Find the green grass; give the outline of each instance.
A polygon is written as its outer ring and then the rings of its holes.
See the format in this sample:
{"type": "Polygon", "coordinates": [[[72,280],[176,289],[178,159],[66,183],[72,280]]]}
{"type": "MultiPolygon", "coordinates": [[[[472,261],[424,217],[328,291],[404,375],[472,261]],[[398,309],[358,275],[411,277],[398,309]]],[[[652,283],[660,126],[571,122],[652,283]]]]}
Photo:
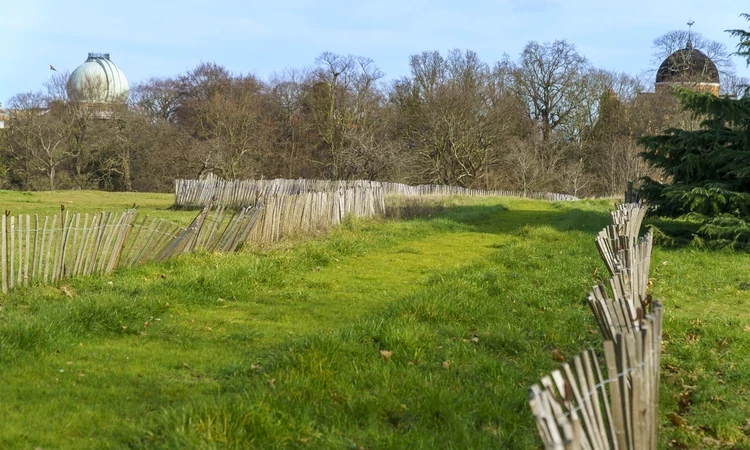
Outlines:
{"type": "Polygon", "coordinates": [[[671,448],[750,448],[750,290],[750,254],[724,251],[700,251],[685,248],[676,250],[655,250],[652,265],[653,290],[656,296],[665,299],[665,325],[660,404],[662,415],[662,442],[671,448]]]}
{"type": "Polygon", "coordinates": [[[11,215],[26,214],[32,215],[37,214],[41,216],[59,214],[62,205],[70,213],[96,213],[104,211],[121,212],[131,208],[135,205],[141,214],[167,219],[174,223],[186,226],[196,215],[198,211],[178,211],[172,209],[175,194],[89,191],[84,190],[24,192],[0,190],[0,206],[3,212],[9,211],[11,215]]]}
{"type": "MultiPolygon", "coordinates": [[[[527,405],[527,387],[558,366],[552,354],[570,357],[588,346],[601,347],[599,333],[583,298],[605,271],[592,239],[608,221],[609,202],[553,203],[515,199],[454,199],[430,210],[430,217],[401,221],[349,220],[327,237],[281,244],[233,255],[198,254],[118,272],[106,278],[83,278],[14,292],[3,298],[0,314],[0,448],[537,448],[541,443],[527,405]]],[[[747,448],[749,370],[745,361],[750,338],[747,301],[750,285],[747,255],[658,249],[654,255],[654,292],[665,299],[667,314],[662,395],[662,446],[747,448]]],[[[149,206],[168,216],[169,197],[163,197],[149,206]]]]}

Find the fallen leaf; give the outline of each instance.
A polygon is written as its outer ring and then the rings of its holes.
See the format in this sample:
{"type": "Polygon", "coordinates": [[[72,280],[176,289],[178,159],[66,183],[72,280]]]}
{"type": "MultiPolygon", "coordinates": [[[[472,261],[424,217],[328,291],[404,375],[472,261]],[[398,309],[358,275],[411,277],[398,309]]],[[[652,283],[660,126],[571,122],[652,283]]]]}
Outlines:
{"type": "Polygon", "coordinates": [[[556,348],[552,350],[551,349],[550,354],[553,359],[558,362],[562,362],[566,360],[566,358],[562,351],[556,348]]]}
{"type": "Polygon", "coordinates": [[[59,287],[59,290],[65,294],[67,296],[71,298],[74,296],[74,292],[71,286],[67,285],[64,285],[59,287]]]}
{"type": "Polygon", "coordinates": [[[451,361],[447,360],[442,362],[442,368],[447,369],[449,369],[451,366],[451,361]]]}
{"type": "Polygon", "coordinates": [[[684,424],[684,420],[681,416],[676,413],[672,412],[667,415],[667,417],[673,425],[674,425],[678,427],[682,426],[684,424]]]}
{"type": "Polygon", "coordinates": [[[687,413],[690,409],[693,402],[695,386],[682,385],[683,390],[679,393],[678,401],[680,413],[687,413]]]}
{"type": "Polygon", "coordinates": [[[726,447],[722,445],[722,441],[709,437],[704,437],[703,439],[704,445],[705,443],[706,448],[719,448],[726,447]]]}
{"type": "Polygon", "coordinates": [[[388,350],[380,350],[380,354],[384,361],[385,360],[389,360],[393,352],[388,350]]]}

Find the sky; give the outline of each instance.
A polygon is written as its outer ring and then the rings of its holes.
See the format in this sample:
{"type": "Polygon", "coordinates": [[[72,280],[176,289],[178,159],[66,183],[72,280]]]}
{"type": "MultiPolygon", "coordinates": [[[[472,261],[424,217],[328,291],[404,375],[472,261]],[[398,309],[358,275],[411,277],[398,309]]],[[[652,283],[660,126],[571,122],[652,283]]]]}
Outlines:
{"type": "MultiPolygon", "coordinates": [[[[505,54],[515,61],[528,41],[547,42],[566,39],[597,68],[638,75],[655,68],[653,39],[669,31],[687,28],[686,22],[694,20],[693,30],[734,50],[738,40],[729,36],[724,29],[748,29],[750,24],[738,15],[750,11],[748,0],[640,0],[618,1],[594,0],[344,0],[242,0],[99,0],[4,0],[0,6],[0,105],[5,105],[13,94],[41,90],[50,75],[49,64],[61,71],[73,71],[92,52],[110,53],[112,61],[125,73],[131,85],[156,77],[170,77],[187,72],[202,62],[216,62],[236,74],[253,74],[264,80],[287,69],[311,67],[322,52],[370,57],[385,75],[386,82],[409,74],[408,56],[426,51],[472,50],[489,65],[501,60],[505,54]]],[[[750,71],[741,58],[734,58],[737,75],[750,78],[750,71]]]]}

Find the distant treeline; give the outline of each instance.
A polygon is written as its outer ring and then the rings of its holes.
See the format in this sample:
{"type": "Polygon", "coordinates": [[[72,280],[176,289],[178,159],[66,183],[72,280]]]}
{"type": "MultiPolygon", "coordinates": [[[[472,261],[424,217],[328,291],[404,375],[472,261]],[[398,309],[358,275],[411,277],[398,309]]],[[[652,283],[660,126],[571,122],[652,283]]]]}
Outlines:
{"type": "Polygon", "coordinates": [[[112,190],[170,191],[176,178],[197,178],[211,172],[225,179],[311,178],[320,179],[360,179],[418,184],[445,184],[474,189],[564,193],[580,196],[620,193],[627,179],[637,179],[649,171],[638,155],[637,137],[657,132],[681,120],[674,100],[669,95],[638,95],[644,87],[632,76],[596,69],[565,40],[551,43],[529,43],[517,60],[507,59],[491,64],[482,61],[472,51],[426,52],[410,57],[411,75],[385,83],[382,73],[369,58],[322,53],[313,68],[288,70],[263,81],[251,75],[233,74],[218,64],[204,63],[176,77],[152,79],[132,87],[128,105],[90,105],[69,101],[65,91],[66,73],[50,80],[45,92],[17,94],[5,107],[11,113],[0,136],[0,168],[4,169],[3,188],[30,190],[88,188],[112,190]]]}

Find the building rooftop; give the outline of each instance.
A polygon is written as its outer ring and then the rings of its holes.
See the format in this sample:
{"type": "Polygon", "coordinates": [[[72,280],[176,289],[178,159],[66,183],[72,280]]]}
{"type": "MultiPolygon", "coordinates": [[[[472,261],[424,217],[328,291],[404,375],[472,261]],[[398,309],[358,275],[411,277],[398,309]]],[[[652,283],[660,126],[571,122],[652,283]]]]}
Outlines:
{"type": "Polygon", "coordinates": [[[692,44],[689,40],[686,47],[676,51],[667,57],[662,63],[657,71],[656,78],[656,83],[719,83],[719,72],[715,64],[709,57],[699,50],[693,48],[692,44]]]}
{"type": "Polygon", "coordinates": [[[109,53],[89,53],[86,61],[73,71],[67,83],[68,96],[71,100],[89,103],[114,103],[127,101],[129,93],[129,85],[127,79],[121,70],[111,61],[109,53]]]}

